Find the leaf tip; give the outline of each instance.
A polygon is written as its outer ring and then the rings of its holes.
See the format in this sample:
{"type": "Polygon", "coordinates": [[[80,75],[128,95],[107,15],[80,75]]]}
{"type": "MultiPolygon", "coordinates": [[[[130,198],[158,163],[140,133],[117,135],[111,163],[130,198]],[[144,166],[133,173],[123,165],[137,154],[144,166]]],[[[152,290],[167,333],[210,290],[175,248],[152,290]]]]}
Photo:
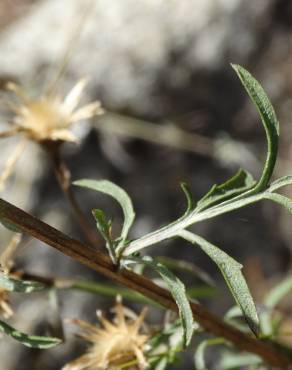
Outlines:
{"type": "Polygon", "coordinates": [[[260,325],[258,320],[256,321],[253,319],[249,317],[246,317],[245,315],[245,319],[249,327],[253,333],[258,339],[260,335],[260,325]]]}
{"type": "Polygon", "coordinates": [[[183,182],[180,183],[181,188],[184,193],[187,200],[187,208],[186,213],[187,213],[194,209],[194,203],[192,194],[187,183],[183,182]]]}
{"type": "Polygon", "coordinates": [[[234,64],[232,63],[230,64],[233,69],[236,73],[240,79],[243,79],[244,75],[250,75],[250,74],[245,68],[238,64],[234,64]]]}
{"type": "Polygon", "coordinates": [[[72,185],[77,186],[82,186],[83,184],[83,180],[76,180],[72,182],[72,185]]]}
{"type": "Polygon", "coordinates": [[[239,66],[239,65],[234,63],[230,63],[230,66],[234,69],[236,70],[239,66]]]}

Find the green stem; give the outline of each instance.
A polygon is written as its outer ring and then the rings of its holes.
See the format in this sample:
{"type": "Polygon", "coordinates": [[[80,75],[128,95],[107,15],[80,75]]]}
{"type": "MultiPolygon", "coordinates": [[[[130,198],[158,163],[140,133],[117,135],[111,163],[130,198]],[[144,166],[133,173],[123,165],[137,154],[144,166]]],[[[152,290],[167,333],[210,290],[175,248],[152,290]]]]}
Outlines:
{"type": "Polygon", "coordinates": [[[147,298],[140,294],[132,291],[128,289],[124,289],[120,287],[112,285],[105,284],[101,284],[85,280],[75,280],[57,279],[55,282],[55,286],[59,289],[73,289],[87,292],[95,294],[100,294],[104,296],[110,297],[114,297],[118,295],[122,295],[124,299],[128,299],[128,300],[145,304],[149,304],[153,306],[157,306],[162,307],[152,300],[147,298]]]}
{"type": "Polygon", "coordinates": [[[179,232],[196,223],[209,219],[216,217],[220,215],[243,207],[257,202],[261,200],[265,199],[265,193],[260,193],[249,197],[232,202],[227,201],[206,210],[200,213],[194,211],[182,217],[176,221],[160,229],[150,233],[139,239],[133,241],[129,243],[129,244],[124,252],[124,256],[128,256],[145,248],[149,246],[177,236],[179,232]]]}

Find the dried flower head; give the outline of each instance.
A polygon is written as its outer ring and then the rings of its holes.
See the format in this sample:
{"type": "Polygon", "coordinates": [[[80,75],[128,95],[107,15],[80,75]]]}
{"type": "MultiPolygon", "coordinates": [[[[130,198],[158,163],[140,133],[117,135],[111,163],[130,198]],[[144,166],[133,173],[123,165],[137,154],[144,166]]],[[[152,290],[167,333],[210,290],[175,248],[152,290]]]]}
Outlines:
{"type": "Polygon", "coordinates": [[[86,79],[81,79],[63,99],[52,89],[50,93],[43,94],[38,98],[30,98],[21,87],[11,82],[7,84],[7,89],[13,92],[18,99],[18,103],[7,102],[8,107],[13,114],[12,127],[6,131],[0,133],[0,138],[4,138],[20,134],[24,135],[25,140],[21,142],[17,145],[9,158],[0,177],[0,191],[4,190],[7,184],[7,181],[13,172],[14,168],[24,149],[28,139],[40,143],[61,142],[76,142],[77,139],[70,129],[72,125],[78,121],[91,118],[102,114],[103,110],[99,101],[93,102],[80,108],[78,108],[86,83],[86,79]]]}
{"type": "Polygon", "coordinates": [[[77,108],[80,102],[86,83],[86,79],[81,79],[72,89],[64,99],[63,99],[54,92],[50,94],[45,94],[36,99],[29,98],[23,90],[17,85],[13,83],[8,83],[7,88],[15,94],[19,100],[19,105],[9,104],[11,110],[14,115],[13,121],[14,125],[10,133],[20,132],[24,133],[28,139],[39,142],[48,140],[55,141],[67,141],[74,142],[78,140],[69,129],[75,122],[95,116],[103,113],[100,102],[99,101],[93,102],[81,108],[77,108]]]}
{"type": "Polygon", "coordinates": [[[123,306],[121,300],[119,298],[115,306],[115,318],[113,322],[109,321],[98,312],[98,317],[101,325],[99,327],[80,320],[74,320],[73,323],[83,328],[83,333],[79,336],[92,344],[86,354],[67,364],[62,370],[92,370],[109,369],[110,367],[119,365],[131,360],[136,359],[138,363],[137,368],[145,368],[147,364],[144,354],[147,349],[147,343],[149,339],[148,335],[140,333],[145,314],[145,308],[138,317],[137,315],[134,319],[125,318],[127,309],[123,306]]]}

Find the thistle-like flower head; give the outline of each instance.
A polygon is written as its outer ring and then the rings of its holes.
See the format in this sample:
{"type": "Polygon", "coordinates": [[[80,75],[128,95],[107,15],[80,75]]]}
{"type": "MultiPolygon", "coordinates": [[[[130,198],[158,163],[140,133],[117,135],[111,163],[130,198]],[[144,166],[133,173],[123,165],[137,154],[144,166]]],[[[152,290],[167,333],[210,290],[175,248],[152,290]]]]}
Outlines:
{"type": "Polygon", "coordinates": [[[34,99],[28,97],[24,91],[17,85],[11,82],[7,86],[8,90],[13,91],[19,100],[19,104],[9,104],[14,116],[13,121],[14,125],[13,130],[24,133],[29,139],[39,142],[46,141],[67,141],[74,142],[78,139],[70,132],[71,125],[78,121],[102,114],[103,112],[99,101],[93,102],[80,108],[77,108],[80,102],[86,83],[86,79],[81,79],[73,88],[64,99],[63,99],[54,92],[42,95],[38,98],[34,99]]]}
{"type": "Polygon", "coordinates": [[[81,327],[83,331],[80,335],[83,339],[91,343],[91,345],[86,354],[67,364],[62,370],[98,370],[105,369],[122,364],[130,360],[136,359],[138,364],[136,368],[145,368],[147,364],[144,354],[147,349],[147,343],[150,336],[140,333],[145,314],[145,308],[138,317],[130,320],[125,315],[126,308],[122,304],[120,299],[118,299],[115,308],[115,318],[113,322],[109,321],[98,312],[98,317],[100,322],[100,326],[96,326],[80,320],[74,320],[73,323],[81,327]]]}

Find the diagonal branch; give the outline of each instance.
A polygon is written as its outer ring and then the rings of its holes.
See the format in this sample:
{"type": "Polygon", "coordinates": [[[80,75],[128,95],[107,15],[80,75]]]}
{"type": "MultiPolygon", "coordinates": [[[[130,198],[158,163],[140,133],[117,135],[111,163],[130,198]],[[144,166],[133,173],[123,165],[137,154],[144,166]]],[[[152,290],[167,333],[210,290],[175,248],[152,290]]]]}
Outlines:
{"type": "MultiPolygon", "coordinates": [[[[108,256],[90,246],[73,239],[34,217],[28,214],[4,200],[0,199],[0,219],[4,224],[18,229],[53,247],[68,256],[111,279],[118,283],[136,291],[157,302],[163,306],[174,311],[178,311],[176,304],[168,291],[155,284],[150,280],[142,276],[128,270],[117,271],[116,266],[114,266],[108,256]]],[[[259,355],[264,361],[273,366],[280,369],[287,369],[292,362],[292,358],[270,345],[260,340],[254,338],[246,334],[227,324],[218,317],[204,308],[200,305],[192,302],[191,307],[195,318],[198,323],[208,331],[217,336],[223,337],[232,343],[233,345],[242,350],[259,355]]]]}

